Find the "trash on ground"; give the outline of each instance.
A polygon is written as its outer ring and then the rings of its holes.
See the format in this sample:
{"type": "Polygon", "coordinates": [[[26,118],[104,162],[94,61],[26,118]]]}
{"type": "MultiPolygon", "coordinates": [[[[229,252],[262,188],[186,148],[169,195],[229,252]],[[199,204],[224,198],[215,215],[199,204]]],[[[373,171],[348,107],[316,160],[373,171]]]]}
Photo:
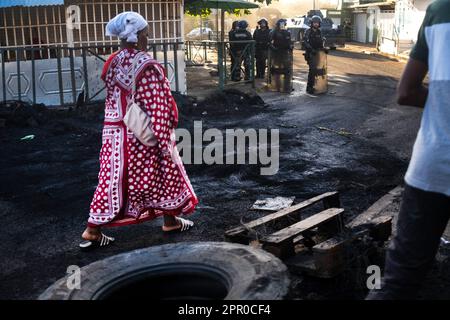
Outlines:
{"type": "Polygon", "coordinates": [[[349,137],[354,134],[353,133],[343,130],[344,129],[336,130],[324,127],[318,126],[316,126],[316,128],[323,131],[327,131],[335,133],[344,136],[349,137]]]}
{"type": "Polygon", "coordinates": [[[296,125],[292,125],[278,124],[280,127],[287,128],[297,128],[297,126],[296,125]]]}
{"type": "Polygon", "coordinates": [[[276,197],[274,198],[268,198],[256,201],[251,208],[253,210],[259,210],[276,211],[289,207],[290,207],[295,199],[295,197],[276,197]]]}
{"type": "Polygon", "coordinates": [[[20,139],[21,141],[32,140],[35,138],[35,135],[28,135],[26,136],[25,136],[20,139]]]}
{"type": "Polygon", "coordinates": [[[197,209],[208,210],[216,209],[214,207],[210,206],[205,206],[199,205],[198,204],[197,209]]]}
{"type": "Polygon", "coordinates": [[[263,247],[262,243],[261,243],[257,240],[252,240],[251,242],[250,240],[249,246],[253,247],[254,248],[261,249],[263,247]]]}

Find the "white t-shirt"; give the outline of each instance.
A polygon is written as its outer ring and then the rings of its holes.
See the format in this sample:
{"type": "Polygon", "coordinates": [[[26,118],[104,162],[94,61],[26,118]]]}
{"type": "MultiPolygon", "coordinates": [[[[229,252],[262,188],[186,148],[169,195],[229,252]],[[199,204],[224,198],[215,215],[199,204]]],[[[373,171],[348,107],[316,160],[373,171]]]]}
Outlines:
{"type": "Polygon", "coordinates": [[[438,0],[430,5],[419,33],[418,41],[411,53],[411,58],[428,63],[429,71],[429,92],[421,122],[421,126],[415,143],[411,160],[405,178],[407,184],[422,190],[440,193],[450,196],[450,0],[438,0]]]}

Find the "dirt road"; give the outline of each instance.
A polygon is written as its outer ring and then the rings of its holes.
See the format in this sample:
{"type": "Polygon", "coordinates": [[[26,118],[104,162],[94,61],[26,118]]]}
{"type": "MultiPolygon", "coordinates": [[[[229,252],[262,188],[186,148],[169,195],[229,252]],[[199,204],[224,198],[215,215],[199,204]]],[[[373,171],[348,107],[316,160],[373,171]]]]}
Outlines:
{"type": "MultiPolygon", "coordinates": [[[[34,127],[12,127],[0,128],[0,138],[3,156],[0,160],[0,215],[2,223],[0,235],[0,298],[7,299],[35,298],[51,283],[64,275],[69,265],[85,265],[93,261],[124,251],[171,242],[202,240],[223,240],[223,232],[230,227],[256,216],[247,210],[255,200],[268,196],[295,196],[297,202],[314,195],[331,190],[340,190],[347,219],[361,212],[382,195],[401,182],[419,123],[420,110],[397,106],[394,102],[394,89],[404,64],[387,59],[363,54],[337,51],[329,55],[330,93],[316,98],[304,94],[306,68],[300,52],[296,52],[296,91],[289,96],[260,92],[267,105],[255,98],[236,94],[218,95],[195,106],[185,98],[185,105],[180,105],[181,117],[180,126],[192,131],[194,120],[202,120],[203,129],[218,128],[221,132],[228,128],[280,129],[280,169],[274,176],[261,176],[257,165],[188,165],[187,169],[201,202],[198,210],[191,216],[197,227],[187,233],[169,236],[162,234],[160,220],[140,225],[108,230],[118,241],[115,246],[87,254],[79,252],[77,245],[86,222],[89,204],[96,185],[100,142],[101,114],[94,112],[61,112],[42,125],[34,127]],[[21,142],[20,137],[34,133],[35,139],[21,142]]],[[[326,283],[319,297],[326,298],[335,296],[353,298],[364,295],[364,289],[347,287],[331,293],[326,290],[335,284],[326,283]]],[[[296,297],[308,298],[308,290],[319,290],[305,286],[296,297]]]]}

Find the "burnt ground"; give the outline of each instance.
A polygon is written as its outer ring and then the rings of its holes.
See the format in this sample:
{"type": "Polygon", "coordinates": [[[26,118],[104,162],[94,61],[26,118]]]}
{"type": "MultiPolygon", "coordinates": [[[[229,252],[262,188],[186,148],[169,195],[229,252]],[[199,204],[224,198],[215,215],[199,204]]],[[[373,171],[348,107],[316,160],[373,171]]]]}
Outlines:
{"type": "MultiPolygon", "coordinates": [[[[74,110],[52,111],[39,110],[29,121],[30,111],[23,111],[24,116],[16,115],[17,123],[7,120],[6,127],[0,129],[2,156],[0,160],[0,215],[2,222],[0,237],[0,299],[34,299],[53,282],[64,275],[69,264],[83,266],[92,262],[124,251],[172,242],[187,241],[222,241],[226,229],[259,215],[248,210],[255,200],[269,196],[296,196],[296,202],[327,191],[339,190],[347,221],[362,212],[386,192],[402,182],[412,144],[419,124],[420,112],[412,108],[399,108],[393,101],[395,84],[403,65],[387,59],[369,57],[365,55],[338,51],[330,55],[330,93],[320,97],[312,97],[299,92],[305,86],[305,66],[298,54],[296,58],[296,90],[291,97],[258,91],[263,99],[231,90],[224,94],[216,94],[201,102],[189,97],[179,97],[180,127],[192,130],[194,120],[202,120],[204,129],[217,128],[223,131],[229,128],[264,128],[280,130],[280,169],[274,176],[260,176],[258,165],[185,165],[200,201],[199,209],[190,217],[196,222],[196,228],[186,233],[168,236],[161,233],[161,220],[107,231],[118,240],[114,246],[88,253],[81,253],[77,247],[86,222],[89,204],[97,182],[98,156],[101,140],[102,105],[74,110]],[[31,134],[35,135],[34,140],[20,141],[22,137],[31,134]]],[[[333,280],[323,280],[295,277],[289,298],[298,299],[331,299],[335,298],[360,299],[365,295],[363,272],[365,264],[373,262],[370,257],[362,262],[358,260],[346,274],[333,280]]],[[[424,297],[440,297],[439,291],[431,288],[424,297]]],[[[266,230],[258,230],[262,235],[266,230]]]]}

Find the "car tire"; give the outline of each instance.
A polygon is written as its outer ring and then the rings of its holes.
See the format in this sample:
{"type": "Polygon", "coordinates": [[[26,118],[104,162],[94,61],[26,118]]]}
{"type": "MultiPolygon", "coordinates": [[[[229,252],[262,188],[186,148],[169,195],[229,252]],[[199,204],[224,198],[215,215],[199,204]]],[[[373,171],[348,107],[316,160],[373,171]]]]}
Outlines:
{"type": "MultiPolygon", "coordinates": [[[[163,297],[161,291],[154,293],[154,298],[183,299],[193,296],[200,299],[205,298],[232,300],[263,300],[282,299],[287,293],[290,282],[286,266],[277,258],[266,251],[239,244],[220,242],[193,242],[170,244],[135,250],[110,257],[90,264],[80,269],[80,288],[73,288],[69,285],[71,274],[57,281],[39,296],[39,300],[95,300],[132,298],[133,292],[139,284],[149,280],[144,291],[150,294],[160,289],[150,290],[157,282],[158,277],[172,278],[182,279],[173,290],[177,295],[186,288],[194,292],[176,297],[170,296],[170,292],[163,297]],[[208,278],[207,282],[194,280],[199,276],[208,278]],[[202,288],[196,288],[200,283],[204,283],[202,288]]],[[[169,282],[165,282],[164,286],[169,286],[169,282]]]]}

